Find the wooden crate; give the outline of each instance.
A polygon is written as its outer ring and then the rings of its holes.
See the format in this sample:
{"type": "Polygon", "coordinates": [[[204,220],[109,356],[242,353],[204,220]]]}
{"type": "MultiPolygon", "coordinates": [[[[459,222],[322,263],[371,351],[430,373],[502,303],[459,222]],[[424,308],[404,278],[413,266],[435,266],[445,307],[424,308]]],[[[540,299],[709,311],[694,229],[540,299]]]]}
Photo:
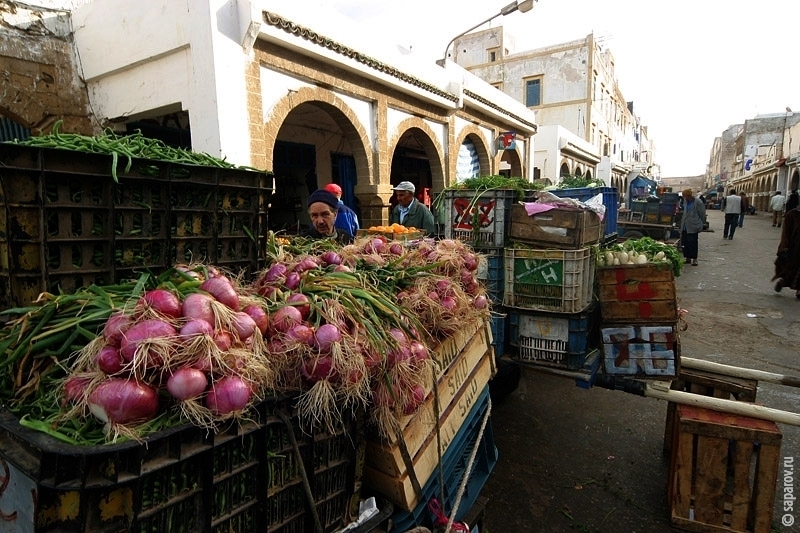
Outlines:
{"type": "MultiPolygon", "coordinates": [[[[464,426],[468,416],[483,396],[488,395],[488,384],[495,370],[494,356],[489,352],[468,378],[454,400],[441,415],[438,432],[433,428],[420,449],[412,458],[412,466],[421,487],[425,487],[439,466],[440,458],[447,455],[451,447],[457,444],[456,437],[464,426]],[[441,449],[437,442],[441,441],[441,449]]],[[[416,508],[420,501],[420,496],[414,489],[408,470],[398,475],[391,475],[372,467],[368,457],[364,465],[364,484],[387,498],[399,509],[410,511],[416,508]]]]}
{"type": "MultiPolygon", "coordinates": [[[[404,417],[399,421],[402,432],[402,437],[409,455],[413,458],[431,434],[435,432],[437,421],[436,413],[444,414],[456,399],[484,361],[492,355],[486,333],[482,331],[475,335],[440,379],[436,391],[429,390],[427,397],[415,414],[404,417]]],[[[366,450],[366,465],[387,474],[399,476],[406,472],[405,465],[397,438],[391,438],[386,441],[368,440],[366,450]]],[[[420,478],[420,484],[425,483],[420,478]]]]}
{"type": "Polygon", "coordinates": [[[677,425],[670,465],[668,494],[672,526],[699,533],[732,532],[770,533],[776,484],[780,459],[781,432],[774,422],[729,414],[687,405],[678,405],[677,410],[677,425]]]}
{"type": "Polygon", "coordinates": [[[664,322],[677,321],[678,311],[674,275],[670,265],[644,264],[646,265],[623,265],[597,268],[595,275],[598,287],[598,299],[600,303],[601,318],[605,322],[636,323],[660,321],[664,322]]]}
{"type": "MultiPolygon", "coordinates": [[[[758,381],[753,379],[741,378],[718,373],[695,369],[680,368],[678,378],[672,381],[671,389],[711,397],[748,402],[755,402],[757,390],[758,381]]],[[[665,454],[671,452],[675,425],[675,412],[677,404],[669,401],[667,408],[663,448],[665,454]]]]}
{"type": "Polygon", "coordinates": [[[530,216],[523,205],[517,204],[511,207],[511,224],[509,234],[511,240],[548,247],[576,249],[598,242],[603,236],[603,224],[598,215],[590,210],[574,208],[558,208],[530,216]]]}
{"type": "Polygon", "coordinates": [[[389,241],[397,240],[398,241],[407,241],[422,238],[424,235],[422,231],[411,231],[404,233],[400,233],[381,231],[366,229],[358,229],[355,238],[360,238],[370,236],[372,237],[379,236],[385,237],[389,241]]]}

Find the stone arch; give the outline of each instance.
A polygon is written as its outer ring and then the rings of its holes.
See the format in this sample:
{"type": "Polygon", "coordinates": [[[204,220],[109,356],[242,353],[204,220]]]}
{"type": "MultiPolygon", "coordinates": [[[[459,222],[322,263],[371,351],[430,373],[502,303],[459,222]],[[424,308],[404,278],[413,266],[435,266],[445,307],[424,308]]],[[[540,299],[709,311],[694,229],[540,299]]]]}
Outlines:
{"type": "Polygon", "coordinates": [[[490,151],[486,144],[483,134],[479,128],[473,124],[465,126],[460,132],[453,147],[452,154],[450,160],[450,176],[455,177],[458,151],[462,144],[467,140],[472,141],[478,154],[480,169],[479,174],[486,175],[492,175],[496,166],[492,164],[493,162],[490,156],[490,151]]]}
{"type": "Polygon", "coordinates": [[[415,129],[421,131],[424,135],[421,142],[423,150],[428,158],[431,174],[431,186],[432,190],[441,190],[446,186],[444,173],[443,150],[438,140],[436,135],[427,123],[422,119],[418,117],[409,117],[398,124],[395,132],[391,139],[387,142],[387,150],[388,158],[387,163],[391,169],[392,160],[399,143],[405,134],[415,129]]]}
{"type": "Polygon", "coordinates": [[[567,160],[563,160],[560,166],[559,173],[559,177],[562,177],[571,175],[571,171],[569,163],[567,160]]]}
{"type": "Polygon", "coordinates": [[[527,177],[523,175],[522,159],[516,146],[514,149],[504,150],[498,150],[498,160],[496,168],[500,169],[500,162],[506,162],[510,167],[509,171],[510,173],[510,177],[527,177]]]}
{"type": "Polygon", "coordinates": [[[277,139],[278,133],[290,113],[301,104],[309,103],[314,104],[327,113],[338,123],[353,148],[357,175],[368,179],[359,181],[356,190],[357,195],[373,192],[378,184],[374,181],[378,173],[374,173],[371,155],[372,150],[368,134],[360,123],[355,112],[341,99],[334,93],[326,89],[306,87],[295,92],[291,92],[275,103],[271,115],[264,125],[265,157],[267,161],[274,161],[274,150],[277,139]]]}

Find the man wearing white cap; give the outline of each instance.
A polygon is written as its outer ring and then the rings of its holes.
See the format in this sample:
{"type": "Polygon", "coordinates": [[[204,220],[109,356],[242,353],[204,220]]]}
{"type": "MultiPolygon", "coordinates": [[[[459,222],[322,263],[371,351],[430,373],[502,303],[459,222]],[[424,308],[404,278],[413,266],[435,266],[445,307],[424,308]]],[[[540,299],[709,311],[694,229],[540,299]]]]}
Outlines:
{"type": "Polygon", "coordinates": [[[393,210],[390,216],[390,223],[398,223],[407,227],[413,227],[417,229],[422,230],[429,236],[433,236],[435,232],[435,225],[433,216],[431,212],[427,207],[414,198],[415,188],[414,184],[408,181],[402,181],[393,188],[398,203],[393,210]]]}

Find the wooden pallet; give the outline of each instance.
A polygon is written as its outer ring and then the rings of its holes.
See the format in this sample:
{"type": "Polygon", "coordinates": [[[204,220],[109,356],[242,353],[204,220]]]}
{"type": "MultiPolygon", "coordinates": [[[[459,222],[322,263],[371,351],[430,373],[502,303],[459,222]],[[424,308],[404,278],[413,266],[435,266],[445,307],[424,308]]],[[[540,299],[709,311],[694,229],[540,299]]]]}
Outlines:
{"type": "Polygon", "coordinates": [[[674,275],[669,265],[644,264],[646,265],[623,265],[598,268],[595,275],[598,287],[598,299],[600,303],[601,318],[605,322],[630,323],[678,321],[677,302],[674,275]]]}

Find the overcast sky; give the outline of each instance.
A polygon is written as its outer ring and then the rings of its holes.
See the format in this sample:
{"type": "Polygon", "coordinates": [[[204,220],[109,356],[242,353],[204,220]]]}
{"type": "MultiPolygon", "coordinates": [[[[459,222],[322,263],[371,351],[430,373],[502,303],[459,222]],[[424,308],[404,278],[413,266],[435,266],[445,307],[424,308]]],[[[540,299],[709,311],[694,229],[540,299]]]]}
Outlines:
{"type": "MultiPolygon", "coordinates": [[[[501,25],[516,38],[518,52],[582,38],[592,32],[606,43],[615,59],[617,81],[626,100],[634,102],[634,113],[639,116],[656,145],[656,162],[660,164],[663,178],[704,174],[713,142],[728,127],[761,114],[784,113],[787,106],[800,111],[800,1],[796,0],[626,0],[539,0],[532,11],[499,17],[478,29],[501,25]]],[[[361,38],[371,36],[377,49],[396,44],[412,49],[414,55],[432,62],[442,57],[447,43],[456,35],[499,12],[510,0],[327,0],[327,4],[360,24],[361,38]]]]}

